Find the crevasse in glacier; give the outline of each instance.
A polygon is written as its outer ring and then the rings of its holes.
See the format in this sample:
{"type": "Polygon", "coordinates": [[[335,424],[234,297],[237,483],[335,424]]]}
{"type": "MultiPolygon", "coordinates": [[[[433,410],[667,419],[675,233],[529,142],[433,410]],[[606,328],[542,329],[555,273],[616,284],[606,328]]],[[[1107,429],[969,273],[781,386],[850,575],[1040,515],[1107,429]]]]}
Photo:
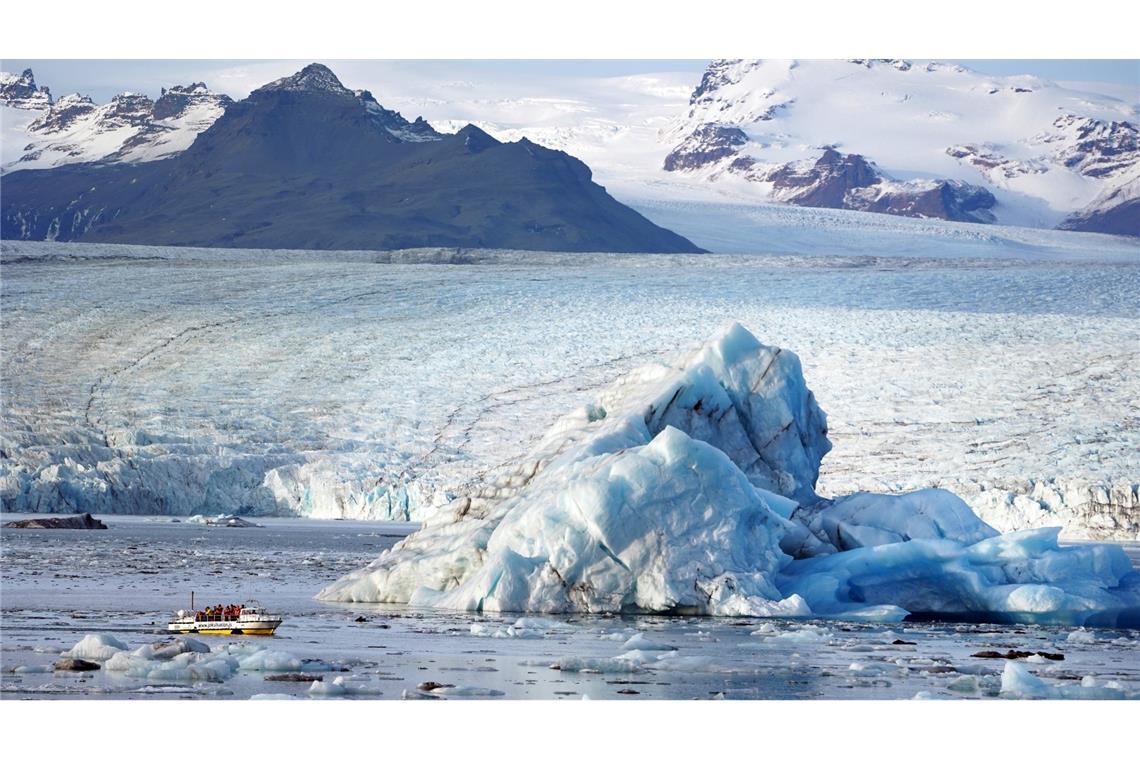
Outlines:
{"type": "Polygon", "coordinates": [[[1140,624],[1140,578],[1118,546],[1059,547],[1055,528],[998,534],[951,492],[934,489],[892,496],[861,493],[830,501],[813,492],[823,456],[830,450],[825,417],[803,379],[799,358],[787,350],[765,346],[739,324],[728,325],[692,355],[675,363],[642,366],[617,381],[594,402],[558,420],[528,460],[508,476],[455,500],[422,528],[369,565],[321,591],[325,600],[397,603],[477,611],[588,612],[653,612],[762,616],[832,616],[891,620],[910,616],[1113,625],[1140,624]]]}

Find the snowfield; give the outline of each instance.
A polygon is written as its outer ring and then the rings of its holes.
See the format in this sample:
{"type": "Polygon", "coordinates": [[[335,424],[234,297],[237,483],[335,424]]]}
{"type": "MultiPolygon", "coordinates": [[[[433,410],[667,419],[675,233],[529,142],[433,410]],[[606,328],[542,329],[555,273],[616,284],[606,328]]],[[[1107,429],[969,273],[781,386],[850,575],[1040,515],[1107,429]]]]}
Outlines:
{"type": "MultiPolygon", "coordinates": [[[[861,490],[895,494],[939,485],[962,497],[997,529],[1064,525],[1068,537],[1135,538],[1140,532],[1136,474],[1140,471],[1139,266],[1118,263],[1124,242],[1101,258],[1097,236],[1035,232],[1073,250],[1074,240],[1089,241],[1081,263],[857,257],[631,256],[438,251],[335,253],[4,243],[2,250],[4,405],[0,489],[5,510],[161,514],[231,513],[421,520],[494,470],[510,471],[560,415],[593,399],[597,391],[635,366],[691,350],[727,320],[740,321],[765,343],[794,349],[827,420],[834,450],[823,459],[817,491],[827,497],[861,490]]],[[[927,237],[942,252],[953,246],[931,232],[927,237]]]]}

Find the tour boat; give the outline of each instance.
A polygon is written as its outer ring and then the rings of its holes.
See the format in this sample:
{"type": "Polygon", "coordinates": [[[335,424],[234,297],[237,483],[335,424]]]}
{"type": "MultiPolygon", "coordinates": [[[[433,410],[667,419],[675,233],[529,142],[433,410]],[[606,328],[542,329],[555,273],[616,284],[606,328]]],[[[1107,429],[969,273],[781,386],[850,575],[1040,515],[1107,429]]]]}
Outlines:
{"type": "Polygon", "coordinates": [[[222,608],[208,608],[204,610],[179,610],[172,621],[168,625],[168,631],[176,633],[190,633],[212,635],[258,635],[271,636],[282,622],[281,616],[267,612],[257,601],[250,601],[243,605],[232,605],[222,608]]]}

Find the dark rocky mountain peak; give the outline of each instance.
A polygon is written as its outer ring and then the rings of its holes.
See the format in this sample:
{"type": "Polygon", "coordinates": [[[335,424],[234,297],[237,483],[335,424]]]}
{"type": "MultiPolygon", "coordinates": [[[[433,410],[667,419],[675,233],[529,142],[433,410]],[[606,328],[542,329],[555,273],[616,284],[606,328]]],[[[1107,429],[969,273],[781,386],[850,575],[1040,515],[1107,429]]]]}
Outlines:
{"type": "Polygon", "coordinates": [[[98,108],[90,97],[76,93],[64,96],[54,103],[52,107],[30,124],[27,130],[31,133],[47,135],[67,130],[78,121],[88,116],[98,108]]]}
{"type": "Polygon", "coordinates": [[[1122,172],[1140,162],[1140,136],[1136,127],[1127,121],[1108,121],[1071,114],[1066,114],[1056,118],[1053,124],[1054,131],[1042,139],[1046,143],[1056,142],[1062,146],[1056,153],[1057,159],[1086,176],[1101,177],[1122,172]]]}
{"type": "Polygon", "coordinates": [[[226,95],[211,92],[203,82],[197,82],[185,86],[175,85],[168,89],[163,87],[160,97],[154,102],[153,111],[153,119],[158,120],[176,118],[184,114],[189,107],[201,104],[215,104],[224,109],[234,102],[226,95]]]}
{"type": "Polygon", "coordinates": [[[761,65],[762,61],[745,61],[741,59],[718,59],[711,62],[704,73],[700,82],[691,95],[690,100],[690,105],[696,105],[703,102],[710,102],[715,99],[720,88],[738,81],[751,70],[761,65]]]}
{"type": "Polygon", "coordinates": [[[343,85],[330,68],[318,63],[311,63],[293,75],[276,80],[254,91],[251,95],[256,95],[260,93],[296,91],[316,93],[326,93],[346,97],[355,97],[354,93],[343,85]]]}
{"type": "Polygon", "coordinates": [[[144,126],[149,122],[152,116],[155,103],[147,95],[127,92],[114,96],[102,116],[102,120],[105,127],[111,129],[123,126],[144,126]]]}
{"type": "Polygon", "coordinates": [[[421,117],[417,117],[414,122],[408,122],[399,112],[388,109],[379,104],[371,92],[367,90],[357,90],[354,94],[363,105],[370,118],[376,126],[388,132],[395,141],[422,141],[440,139],[440,134],[427,122],[421,117]]]}
{"type": "Polygon", "coordinates": [[[0,104],[26,110],[41,110],[51,107],[52,99],[49,88],[37,86],[32,69],[28,68],[18,75],[0,72],[0,104]]]}
{"type": "Polygon", "coordinates": [[[709,123],[702,125],[691,133],[666,156],[663,166],[665,171],[679,171],[696,170],[734,155],[740,148],[748,143],[748,137],[744,131],[737,127],[709,123]]]}
{"type": "MultiPolygon", "coordinates": [[[[421,118],[412,123],[377,103],[370,93],[348,91],[327,67],[313,63],[296,74],[273,82],[230,106],[183,151],[170,158],[139,163],[74,164],[53,169],[15,171],[5,176],[0,233],[9,238],[248,248],[371,249],[452,246],[568,251],[699,252],[690,241],[653,223],[616,200],[592,180],[588,166],[568,154],[527,142],[502,143],[472,124],[453,135],[438,134],[421,118]]],[[[125,120],[155,104],[122,95],[111,110],[125,120]]]]}
{"type": "Polygon", "coordinates": [[[494,146],[501,145],[500,142],[483,130],[472,124],[468,124],[456,133],[456,137],[461,138],[464,146],[468,152],[477,153],[494,146]]]}

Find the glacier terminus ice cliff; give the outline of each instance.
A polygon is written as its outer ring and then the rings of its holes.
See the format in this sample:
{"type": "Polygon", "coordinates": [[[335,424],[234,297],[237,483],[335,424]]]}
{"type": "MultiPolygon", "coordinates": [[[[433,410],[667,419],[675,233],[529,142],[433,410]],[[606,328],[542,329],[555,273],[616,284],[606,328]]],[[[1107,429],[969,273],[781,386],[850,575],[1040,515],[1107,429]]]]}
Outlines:
{"type": "Polygon", "coordinates": [[[827,500],[814,493],[821,461],[830,449],[826,416],[805,383],[799,358],[788,350],[764,345],[740,324],[729,324],[688,358],[643,366],[620,378],[593,402],[558,419],[530,457],[508,475],[475,487],[371,564],[326,587],[317,598],[330,601],[397,603],[454,610],[560,613],[662,613],[731,616],[833,617],[890,621],[904,618],[1121,626],[1140,626],[1140,577],[1120,547],[1111,545],[1059,546],[1057,527],[999,534],[951,492],[932,488],[901,495],[856,494],[827,500]]]}

